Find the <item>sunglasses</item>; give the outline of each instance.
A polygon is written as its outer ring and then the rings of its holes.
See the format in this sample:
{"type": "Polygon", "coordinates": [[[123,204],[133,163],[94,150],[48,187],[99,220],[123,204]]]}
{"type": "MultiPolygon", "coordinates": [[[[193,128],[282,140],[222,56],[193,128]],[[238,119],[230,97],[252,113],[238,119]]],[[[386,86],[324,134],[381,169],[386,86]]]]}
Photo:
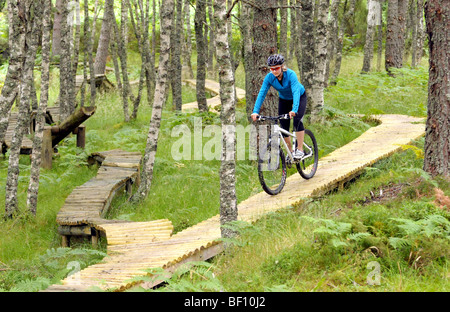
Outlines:
{"type": "Polygon", "coordinates": [[[273,71],[278,71],[281,67],[282,66],[278,66],[276,67],[271,67],[270,70],[273,71]]]}

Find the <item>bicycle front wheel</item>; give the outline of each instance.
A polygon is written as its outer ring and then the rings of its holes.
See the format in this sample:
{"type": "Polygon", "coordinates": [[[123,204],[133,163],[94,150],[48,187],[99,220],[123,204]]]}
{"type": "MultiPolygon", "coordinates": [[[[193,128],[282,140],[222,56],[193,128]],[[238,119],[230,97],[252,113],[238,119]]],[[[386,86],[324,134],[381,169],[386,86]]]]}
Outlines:
{"type": "Polygon", "coordinates": [[[317,170],[318,166],[318,159],[319,157],[318,152],[318,148],[316,139],[313,133],[309,130],[305,128],[305,134],[304,139],[303,150],[306,155],[306,157],[300,161],[296,163],[297,169],[300,175],[305,179],[311,179],[315,174],[317,170]]]}
{"type": "Polygon", "coordinates": [[[281,192],[285,184],[287,174],[285,157],[282,149],[278,146],[272,146],[270,142],[264,150],[260,151],[258,163],[258,174],[261,186],[265,192],[271,195],[275,195],[281,192]]]}

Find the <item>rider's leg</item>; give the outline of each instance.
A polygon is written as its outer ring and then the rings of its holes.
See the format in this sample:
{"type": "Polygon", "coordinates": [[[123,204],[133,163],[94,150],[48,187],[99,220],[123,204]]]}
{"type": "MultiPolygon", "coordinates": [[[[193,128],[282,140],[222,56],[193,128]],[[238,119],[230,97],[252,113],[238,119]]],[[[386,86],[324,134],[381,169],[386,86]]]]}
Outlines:
{"type": "Polygon", "coordinates": [[[303,94],[300,98],[298,113],[294,118],[294,126],[297,142],[297,148],[298,150],[303,152],[303,148],[304,136],[305,132],[304,129],[303,118],[304,114],[305,114],[307,101],[306,94],[303,94]]]}

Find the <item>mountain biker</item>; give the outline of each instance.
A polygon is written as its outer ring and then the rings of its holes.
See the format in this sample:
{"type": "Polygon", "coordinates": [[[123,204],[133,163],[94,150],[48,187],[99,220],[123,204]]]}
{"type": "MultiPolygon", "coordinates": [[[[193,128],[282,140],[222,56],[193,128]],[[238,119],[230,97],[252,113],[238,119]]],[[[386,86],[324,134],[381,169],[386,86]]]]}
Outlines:
{"type": "MultiPolygon", "coordinates": [[[[274,87],[279,92],[279,100],[278,111],[279,115],[285,114],[289,114],[289,117],[294,119],[294,130],[298,144],[296,150],[292,152],[295,159],[301,159],[306,155],[303,151],[304,132],[303,117],[306,110],[307,98],[304,87],[298,80],[296,73],[292,70],[287,68],[284,57],[280,54],[270,55],[267,61],[270,71],[266,76],[260,90],[251,115],[253,122],[258,119],[260,109],[270,87],[274,87]]],[[[279,126],[289,132],[290,124],[290,119],[282,119],[279,126]]],[[[284,139],[288,146],[291,146],[291,140],[289,136],[283,134],[284,139]]]]}

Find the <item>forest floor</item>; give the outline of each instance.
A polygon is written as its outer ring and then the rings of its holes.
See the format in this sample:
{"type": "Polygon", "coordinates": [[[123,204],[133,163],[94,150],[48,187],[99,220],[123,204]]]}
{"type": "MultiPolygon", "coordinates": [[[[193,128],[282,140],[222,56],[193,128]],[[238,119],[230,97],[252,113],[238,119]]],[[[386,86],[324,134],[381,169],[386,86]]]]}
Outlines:
{"type": "MultiPolygon", "coordinates": [[[[156,291],[429,291],[449,291],[449,213],[446,200],[450,194],[449,182],[441,178],[431,179],[423,170],[423,138],[400,152],[367,168],[360,177],[346,184],[344,189],[269,215],[254,224],[235,224],[240,233],[229,252],[178,272],[156,291]],[[368,284],[368,263],[378,262],[381,280],[368,284]],[[352,225],[352,232],[347,234],[348,223],[352,225]]],[[[59,147],[59,155],[54,160],[54,169],[42,171],[37,218],[32,218],[25,213],[13,220],[0,222],[0,289],[4,291],[37,291],[63,279],[73,269],[67,265],[75,260],[83,268],[99,262],[106,254],[106,243],[95,249],[82,240],[70,249],[61,248],[55,218],[65,199],[77,185],[81,185],[96,175],[97,167],[88,167],[86,159],[90,153],[118,148],[143,152],[151,111],[144,101],[140,108],[138,120],[124,124],[120,95],[113,93],[98,95],[98,111],[87,123],[86,150],[74,148],[74,138],[68,138],[59,147]]],[[[133,221],[146,221],[167,218],[173,221],[175,233],[217,214],[219,201],[218,160],[174,162],[171,158],[171,147],[178,138],[172,135],[173,127],[181,124],[194,125],[196,118],[201,118],[204,126],[221,124],[216,114],[188,113],[176,116],[169,104],[164,111],[153,184],[149,199],[139,205],[132,205],[119,198],[113,205],[110,217],[133,221]]],[[[325,125],[310,125],[320,143],[321,157],[348,143],[374,125],[349,116],[349,114],[401,114],[426,118],[427,88],[427,67],[401,69],[395,79],[382,72],[360,75],[361,53],[349,53],[344,60],[342,75],[336,86],[331,86],[326,90],[325,125]]],[[[247,160],[237,163],[237,194],[239,203],[261,191],[254,162],[247,160]]],[[[18,198],[22,210],[26,205],[26,188],[29,176],[29,157],[23,156],[20,161],[21,174],[18,198]]],[[[59,88],[57,71],[53,71],[50,100],[55,102],[59,88]]],[[[248,126],[244,103],[238,103],[237,122],[248,126]]],[[[186,85],[183,89],[183,103],[195,102],[195,92],[186,85]]],[[[0,179],[5,182],[8,164],[6,158],[0,161],[0,179]]],[[[244,85],[242,68],[238,68],[235,81],[240,88],[244,85]]],[[[4,187],[0,192],[0,206],[4,205],[4,187]]],[[[137,78],[139,73],[130,73],[137,78]]]]}

